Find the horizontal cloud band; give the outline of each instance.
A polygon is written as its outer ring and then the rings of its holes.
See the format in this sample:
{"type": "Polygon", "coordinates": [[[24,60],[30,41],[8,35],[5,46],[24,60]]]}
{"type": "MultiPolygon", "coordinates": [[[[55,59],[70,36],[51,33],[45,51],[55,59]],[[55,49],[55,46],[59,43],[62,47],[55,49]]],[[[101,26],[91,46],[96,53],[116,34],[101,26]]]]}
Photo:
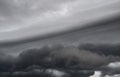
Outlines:
{"type": "Polygon", "coordinates": [[[14,0],[10,1],[6,0],[1,0],[2,5],[0,5],[1,6],[0,9],[1,10],[0,15],[0,38],[1,36],[0,41],[1,42],[17,41],[22,40],[36,37],[37,36],[42,36],[40,37],[47,35],[61,32],[73,29],[78,27],[81,28],[85,26],[81,26],[88,23],[92,23],[98,20],[103,20],[103,21],[107,18],[112,17],[118,14],[119,14],[119,5],[120,1],[118,0],[113,0],[115,1],[109,0],[110,1],[100,0],[92,0],[90,3],[88,0],[82,1],[84,0],[76,0],[74,1],[70,0],[66,0],[64,3],[64,0],[59,0],[55,1],[55,0],[48,1],[48,0],[35,1],[31,0],[29,1],[27,0],[23,1],[14,0]],[[46,4],[46,6],[44,5],[42,4],[46,4]]]}

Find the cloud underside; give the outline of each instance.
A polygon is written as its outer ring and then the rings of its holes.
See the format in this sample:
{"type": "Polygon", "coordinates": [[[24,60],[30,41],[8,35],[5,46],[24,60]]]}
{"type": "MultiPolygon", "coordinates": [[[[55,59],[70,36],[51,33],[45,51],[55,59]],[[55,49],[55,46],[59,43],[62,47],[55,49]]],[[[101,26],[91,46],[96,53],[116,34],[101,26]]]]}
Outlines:
{"type": "Polygon", "coordinates": [[[1,52],[0,55],[0,72],[1,72],[0,76],[6,76],[4,77],[12,76],[16,77],[20,76],[25,77],[36,76],[41,77],[39,76],[58,77],[65,77],[63,76],[72,77],[76,76],[89,77],[117,77],[118,74],[118,77],[119,77],[120,69],[120,55],[119,51],[120,49],[119,44],[114,45],[102,44],[83,44],[85,45],[73,46],[55,45],[41,47],[41,48],[28,49],[24,51],[23,51],[17,56],[15,58],[11,56],[5,54],[1,52]],[[10,73],[11,70],[14,73],[10,73]],[[94,73],[95,70],[95,75],[94,73]]]}
{"type": "Polygon", "coordinates": [[[36,0],[38,1],[30,0],[14,0],[8,1],[10,0],[1,0],[0,3],[0,38],[1,36],[0,41],[10,41],[17,40],[34,37],[40,35],[40,36],[51,33],[64,31],[77,27],[85,27],[81,25],[89,22],[85,22],[90,20],[90,22],[92,21],[113,15],[115,15],[120,12],[119,11],[118,9],[119,7],[119,1],[117,0],[112,1],[100,0],[94,0],[90,1],[86,0],[49,0],[36,0]],[[19,36],[15,36],[19,34],[19,36]],[[113,8],[112,10],[110,9],[113,8]],[[24,31],[24,35],[23,33],[24,31]]]}

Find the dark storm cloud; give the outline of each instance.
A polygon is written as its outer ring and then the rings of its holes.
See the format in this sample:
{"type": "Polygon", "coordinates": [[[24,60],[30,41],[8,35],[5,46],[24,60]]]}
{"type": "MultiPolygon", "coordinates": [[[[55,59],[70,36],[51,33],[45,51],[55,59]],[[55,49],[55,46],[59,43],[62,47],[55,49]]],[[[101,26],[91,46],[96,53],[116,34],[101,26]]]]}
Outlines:
{"type": "Polygon", "coordinates": [[[115,56],[120,56],[120,51],[119,53],[120,49],[120,44],[83,44],[85,45],[80,45],[79,48],[81,49],[90,51],[94,53],[101,54],[108,56],[108,55],[115,56]]]}
{"type": "MultiPolygon", "coordinates": [[[[92,48],[96,48],[96,49],[89,50],[89,45],[84,45],[83,46],[79,47],[71,46],[57,45],[45,46],[38,49],[38,48],[31,49],[27,49],[27,50],[20,53],[20,55],[15,58],[10,57],[10,56],[0,60],[1,64],[0,69],[0,71],[14,71],[14,72],[18,71],[19,73],[23,73],[25,71],[30,71],[28,72],[26,72],[26,76],[30,75],[30,73],[31,70],[35,70],[38,69],[40,73],[40,69],[47,69],[46,72],[49,69],[55,69],[59,71],[65,72],[65,75],[68,75],[68,77],[71,75],[84,75],[86,77],[86,75],[89,76],[93,74],[94,74],[94,72],[89,70],[99,70],[106,71],[106,68],[103,69],[103,67],[107,65],[107,69],[109,67],[112,72],[112,69],[116,71],[113,72],[119,71],[116,69],[118,65],[119,67],[118,63],[113,64],[109,64],[109,63],[118,61],[120,60],[120,56],[116,56],[116,55],[109,54],[109,50],[107,56],[104,52],[98,53],[98,50],[102,51],[99,48],[102,46],[100,45],[93,46],[95,45],[90,45],[94,47],[92,48]],[[19,69],[20,70],[24,71],[23,72],[19,72],[19,69]],[[97,51],[95,52],[93,52],[93,50],[97,51]],[[97,46],[100,46],[98,49],[97,46]],[[76,71],[79,70],[81,71],[76,71]],[[84,48],[82,47],[84,46],[84,48]],[[85,70],[87,71],[84,71],[85,70]]],[[[107,49],[109,49],[107,45],[102,45],[107,52],[106,48],[107,49]]],[[[35,71],[34,73],[33,71],[31,74],[36,75],[35,71]]],[[[114,50],[113,51],[114,53],[114,50]]],[[[108,72],[107,73],[108,75],[108,72]]]]}
{"type": "Polygon", "coordinates": [[[119,16],[119,3],[120,1],[116,0],[112,1],[112,0],[107,1],[105,0],[93,0],[89,1],[85,0],[84,1],[80,0],[73,0],[75,1],[69,0],[36,0],[38,1],[32,0],[0,0],[0,56],[0,72],[0,76],[3,74],[7,75],[24,77],[28,77],[33,76],[31,77],[42,75],[46,77],[52,76],[47,72],[52,70],[52,73],[56,74],[56,72],[60,74],[61,72],[65,74],[65,77],[71,77],[77,75],[84,75],[85,77],[94,74],[93,70],[98,70],[102,71],[104,76],[109,75],[118,74],[120,70],[119,68],[120,64],[115,61],[120,61],[120,44],[111,44],[115,42],[119,42],[120,17],[119,16]],[[11,56],[7,54],[15,54],[16,57],[11,56]],[[101,42],[110,44],[97,44],[101,42]],[[52,45],[58,43],[62,44],[64,45],[52,45]],[[45,44],[49,46],[40,47],[45,44]],[[100,18],[100,22],[96,22],[99,20],[100,18]],[[89,42],[93,42],[91,43],[85,44],[89,42]],[[93,45],[92,43],[97,43],[93,45]],[[78,43],[80,45],[77,47],[78,43]],[[43,71],[41,74],[41,70],[43,71]],[[19,56],[16,55],[19,54],[19,56]],[[90,25],[89,23],[90,20],[90,25]]]}
{"type": "Polygon", "coordinates": [[[39,49],[35,49],[24,51],[24,52],[20,54],[20,61],[24,63],[23,64],[27,65],[27,63],[31,65],[32,64],[36,64],[34,63],[39,64],[39,63],[45,67],[50,67],[54,66],[52,67],[57,68],[77,69],[79,68],[80,69],[95,69],[99,67],[107,64],[111,62],[118,61],[120,60],[119,56],[115,56],[110,54],[111,55],[106,55],[106,57],[104,53],[101,54],[90,51],[92,50],[79,49],[76,47],[69,47],[59,46],[57,47],[47,48],[47,47],[39,49]]]}

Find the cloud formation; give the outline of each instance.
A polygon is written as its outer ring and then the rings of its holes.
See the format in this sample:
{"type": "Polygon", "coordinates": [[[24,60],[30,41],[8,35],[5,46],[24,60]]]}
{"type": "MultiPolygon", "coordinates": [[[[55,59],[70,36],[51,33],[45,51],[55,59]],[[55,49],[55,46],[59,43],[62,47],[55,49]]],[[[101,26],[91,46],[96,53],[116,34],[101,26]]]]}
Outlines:
{"type": "Polygon", "coordinates": [[[116,63],[111,63],[107,66],[110,68],[111,68],[115,69],[120,68],[120,62],[114,62],[116,63]]]}
{"type": "Polygon", "coordinates": [[[108,1],[102,0],[94,0],[90,1],[86,0],[48,0],[35,0],[37,1],[31,0],[10,0],[12,1],[6,0],[1,0],[0,3],[0,38],[0,42],[9,41],[13,41],[17,40],[30,38],[32,37],[45,35],[50,33],[52,34],[55,32],[60,32],[72,29],[78,27],[82,27],[82,24],[89,23],[85,21],[91,20],[90,22],[106,17],[108,17],[112,15],[116,15],[119,11],[118,9],[119,5],[119,1],[117,0],[111,1],[113,0],[108,1]],[[19,34],[19,36],[15,36],[19,34]],[[96,16],[94,15],[95,13],[96,15],[96,16]],[[110,9],[113,8],[112,10],[110,9]],[[23,33],[24,31],[24,35],[23,33]]]}
{"type": "MultiPolygon", "coordinates": [[[[120,55],[117,56],[113,54],[113,55],[112,56],[111,52],[107,51],[109,49],[113,49],[111,47],[109,48],[109,45],[102,45],[103,48],[102,49],[109,53],[106,54],[101,51],[101,49],[101,45],[95,45],[97,46],[91,45],[90,48],[96,48],[91,50],[88,45],[84,45],[80,47],[78,46],[73,46],[55,45],[51,45],[49,46],[45,46],[40,48],[28,49],[27,50],[20,53],[19,56],[17,56],[14,58],[7,56],[6,55],[6,59],[1,55],[4,53],[1,53],[0,66],[0,71],[3,72],[9,72],[9,73],[9,75],[15,75],[16,75],[16,72],[18,72],[17,75],[19,75],[24,74],[24,76],[28,76],[32,74],[32,76],[37,75],[42,75],[41,72],[41,70],[45,70],[44,73],[47,74],[45,71],[49,71],[50,70],[48,69],[53,70],[51,69],[56,70],[60,72],[64,72],[64,74],[72,77],[77,76],[82,76],[80,75],[87,77],[91,75],[93,75],[93,76],[90,77],[99,76],[104,77],[108,75],[109,76],[115,75],[120,73],[119,71],[120,71],[119,67],[120,55]],[[10,72],[11,71],[15,72],[12,74],[10,72]],[[95,71],[95,75],[92,74],[94,74],[94,70],[95,71]],[[99,48],[96,47],[100,46],[99,47],[99,48]],[[19,71],[22,70],[22,72],[19,71]],[[39,74],[36,73],[40,72],[39,73],[39,74]],[[95,51],[97,52],[92,52],[95,51]],[[100,50],[101,52],[100,54],[100,50]]],[[[52,71],[53,74],[56,71],[52,71]]],[[[4,74],[0,74],[3,76],[4,74]]],[[[114,52],[115,48],[113,51],[114,54],[114,52]]],[[[116,48],[117,46],[115,44],[116,48]]],[[[4,75],[8,75],[8,74],[6,74],[4,75]]],[[[112,45],[113,46],[114,48],[114,45],[112,45]]]]}
{"type": "Polygon", "coordinates": [[[108,65],[102,67],[101,70],[97,71],[94,72],[96,73],[92,76],[90,77],[119,77],[120,75],[120,63],[119,65],[120,62],[111,62],[113,63],[109,63],[108,65]]]}

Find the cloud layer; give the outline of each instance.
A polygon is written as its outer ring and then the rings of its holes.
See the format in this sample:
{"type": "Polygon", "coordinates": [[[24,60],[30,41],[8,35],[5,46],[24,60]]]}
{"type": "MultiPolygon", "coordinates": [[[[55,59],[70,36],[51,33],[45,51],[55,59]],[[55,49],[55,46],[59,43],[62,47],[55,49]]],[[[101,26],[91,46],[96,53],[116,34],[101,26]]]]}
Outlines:
{"type": "Polygon", "coordinates": [[[1,76],[6,75],[18,75],[24,74],[25,77],[31,75],[32,73],[32,76],[38,75],[42,75],[40,71],[42,70],[46,70],[42,73],[47,74],[45,71],[54,70],[51,72],[53,73],[56,71],[53,71],[56,70],[60,73],[61,72],[71,77],[78,76],[89,77],[87,76],[93,75],[92,77],[96,76],[107,77],[115,75],[120,73],[120,65],[119,60],[120,62],[120,56],[118,51],[120,50],[119,47],[119,45],[103,45],[85,44],[87,45],[73,46],[55,45],[40,47],[42,48],[27,49],[26,51],[22,51],[19,55],[14,58],[15,57],[8,56],[3,53],[1,53],[0,58],[0,71],[3,73],[0,73],[1,76]],[[13,73],[10,73],[10,71],[13,71],[13,73]],[[94,74],[94,70],[95,71],[95,75],[92,74],[94,74]],[[40,72],[39,73],[39,74],[36,73],[40,72]],[[110,53],[112,52],[113,54],[110,53]],[[10,74],[5,74],[8,73],[10,74]],[[115,47],[117,48],[114,48],[115,47]],[[115,50],[112,50],[113,49],[115,50]],[[116,55],[117,54],[119,55],[116,55]],[[4,73],[5,72],[7,73],[4,73]]]}
{"type": "Polygon", "coordinates": [[[81,25],[89,22],[85,22],[87,21],[92,22],[92,21],[106,17],[108,17],[112,15],[116,15],[120,11],[118,10],[119,6],[119,0],[113,0],[115,1],[109,0],[110,1],[100,0],[94,0],[90,1],[86,0],[48,0],[35,0],[37,1],[31,0],[10,0],[12,1],[6,0],[0,0],[0,23],[0,38],[0,42],[18,40],[30,38],[32,37],[45,35],[51,33],[49,34],[53,34],[55,32],[60,32],[72,29],[76,27],[82,27],[81,25]],[[110,9],[113,8],[112,10],[110,9]],[[96,17],[95,15],[96,13],[96,17]],[[18,35],[20,36],[17,36],[18,35]]]}

